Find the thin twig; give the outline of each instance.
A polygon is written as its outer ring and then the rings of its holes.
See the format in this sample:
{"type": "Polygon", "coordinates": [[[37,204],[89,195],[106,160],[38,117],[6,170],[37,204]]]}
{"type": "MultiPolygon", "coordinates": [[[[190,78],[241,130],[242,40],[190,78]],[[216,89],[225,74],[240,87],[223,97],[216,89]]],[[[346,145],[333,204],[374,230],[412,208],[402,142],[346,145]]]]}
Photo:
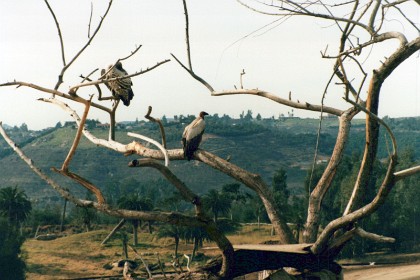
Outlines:
{"type": "Polygon", "coordinates": [[[99,80],[103,79],[116,65],[118,62],[123,61],[129,58],[135,54],[142,46],[143,45],[138,45],[140,46],[136,47],[134,51],[133,51],[127,56],[126,57],[117,59],[117,61],[112,65],[100,76],[99,80]]]}
{"type": "Polygon", "coordinates": [[[185,66],[178,58],[171,53],[171,55],[182,67],[183,68],[188,72],[191,76],[202,84],[209,89],[210,92],[214,92],[214,91],[213,87],[202,78],[197,75],[192,71],[185,66]]]}
{"type": "Polygon", "coordinates": [[[93,2],[91,2],[91,9],[89,21],[88,26],[88,36],[86,37],[90,38],[90,32],[92,19],[93,11],[93,2]]]}
{"type": "MultiPolygon", "coordinates": [[[[65,55],[63,39],[61,31],[59,24],[59,23],[54,12],[49,4],[47,0],[44,0],[50,12],[53,17],[57,29],[60,42],[61,50],[61,54],[62,58],[63,66],[66,66],[66,62],[65,55]]],[[[58,86],[57,88],[54,89],[58,89],[58,86]]]]}
{"type": "MultiPolygon", "coordinates": [[[[396,6],[403,3],[404,3],[410,0],[400,0],[402,1],[397,1],[390,3],[388,2],[390,1],[384,1],[388,3],[389,4],[384,5],[383,8],[392,7],[396,9],[401,15],[402,16],[415,28],[418,33],[420,33],[420,31],[419,27],[417,27],[416,23],[415,23],[409,19],[399,7],[396,6]]],[[[420,5],[420,1],[418,0],[417,0],[417,4],[420,5]]]]}
{"type": "Polygon", "coordinates": [[[153,278],[153,276],[146,262],[145,261],[137,251],[135,248],[128,244],[128,246],[132,249],[136,256],[140,258],[140,259],[144,265],[148,274],[149,278],[149,279],[153,278]]]}
{"type": "Polygon", "coordinates": [[[103,22],[107,15],[111,7],[113,0],[110,0],[107,9],[101,19],[97,27],[92,35],[87,42],[76,54],[69,63],[64,66],[59,76],[59,79],[54,89],[57,90],[59,87],[63,82],[63,77],[65,72],[72,64],[84,51],[91,43],[99,31],[101,27],[103,22]]]}
{"type": "Polygon", "coordinates": [[[185,17],[185,22],[186,28],[185,26],[186,32],[186,37],[187,53],[189,68],[190,71],[193,71],[192,67],[191,54],[189,36],[189,24],[188,11],[187,7],[186,0],[183,0],[183,4],[185,17]]]}
{"type": "Polygon", "coordinates": [[[87,83],[83,83],[72,86],[69,90],[69,91],[73,91],[77,89],[78,88],[83,87],[100,84],[107,82],[120,80],[133,77],[144,74],[160,66],[161,65],[170,61],[171,60],[167,59],[166,60],[159,62],[155,65],[151,67],[146,69],[147,70],[142,70],[133,74],[123,76],[109,79],[101,79],[87,83]]]}
{"type": "MultiPolygon", "coordinates": [[[[89,77],[98,70],[100,69],[98,68],[95,69],[89,73],[86,77],[82,75],[79,76],[82,78],[82,79],[81,83],[82,83],[87,80],[90,81],[92,81],[89,77]]],[[[78,89],[74,90],[76,91],[69,91],[69,94],[72,95],[76,95],[78,89]]],[[[101,91],[98,85],[97,88],[98,92],[100,92],[99,94],[101,95],[101,91]]]]}
{"type": "Polygon", "coordinates": [[[243,76],[246,74],[244,69],[242,69],[242,72],[240,74],[240,88],[243,89],[244,88],[243,85],[243,76]]]}
{"type": "MultiPolygon", "coordinates": [[[[113,96],[107,97],[102,98],[102,92],[100,87],[98,86],[100,85],[95,85],[96,88],[98,92],[98,100],[100,101],[105,100],[116,99],[113,96]]],[[[82,82],[86,80],[89,81],[93,81],[88,77],[90,76],[85,77],[82,75],[80,76],[83,80],[82,82]]],[[[77,93],[72,93],[75,95],[77,93]]],[[[76,92],[77,92],[78,89],[76,89],[76,92]]],[[[72,94],[70,91],[69,94],[72,94]]]]}
{"type": "Polygon", "coordinates": [[[322,127],[324,102],[326,94],[330,84],[331,84],[332,80],[335,75],[335,73],[333,73],[330,78],[330,79],[327,84],[321,99],[320,118],[317,132],[317,136],[315,149],[312,167],[311,170],[308,187],[308,197],[310,197],[311,192],[311,188],[313,176],[316,164],[318,153],[320,136],[322,127]]]}
{"type": "Polygon", "coordinates": [[[152,122],[154,122],[158,124],[160,129],[162,140],[162,144],[165,149],[166,149],[166,136],[164,128],[162,122],[159,118],[155,118],[150,115],[152,111],[152,107],[150,106],[149,105],[147,115],[146,113],[145,118],[152,122]]]}
{"type": "Polygon", "coordinates": [[[364,112],[381,124],[383,126],[384,126],[388,133],[391,139],[393,149],[392,156],[397,156],[397,142],[395,137],[392,131],[385,121],[384,121],[376,115],[364,107],[352,101],[347,99],[346,101],[350,103],[358,109],[364,112]]]}

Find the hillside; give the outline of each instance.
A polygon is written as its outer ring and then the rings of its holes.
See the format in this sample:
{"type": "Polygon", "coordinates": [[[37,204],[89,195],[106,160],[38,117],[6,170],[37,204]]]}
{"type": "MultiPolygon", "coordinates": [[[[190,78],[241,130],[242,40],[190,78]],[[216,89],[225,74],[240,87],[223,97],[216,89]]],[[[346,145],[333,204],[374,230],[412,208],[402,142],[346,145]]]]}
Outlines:
{"type": "MultiPolygon", "coordinates": [[[[284,168],[288,173],[288,185],[293,193],[302,193],[304,179],[313,159],[319,120],[291,118],[257,120],[252,118],[232,119],[227,116],[213,116],[208,118],[206,133],[201,148],[211,152],[223,158],[231,157],[231,161],[241,167],[261,175],[269,184],[275,169],[284,168]]],[[[150,192],[172,193],[173,189],[163,180],[158,172],[152,169],[135,169],[127,167],[127,163],[137,156],[125,157],[113,151],[94,145],[83,139],[69,169],[97,184],[107,195],[113,193],[116,188],[131,191],[141,190],[150,192]]],[[[11,136],[36,163],[44,171],[73,191],[85,193],[84,189],[50,171],[50,167],[60,167],[71,145],[76,129],[73,125],[69,124],[63,127],[52,128],[39,131],[30,131],[16,127],[8,130],[11,136]]],[[[0,140],[0,186],[13,186],[17,185],[25,190],[29,197],[41,203],[59,200],[55,191],[38,178],[11,150],[1,138],[0,140]]],[[[171,170],[196,192],[202,194],[213,188],[217,188],[234,180],[196,161],[175,161],[170,163],[171,170]]],[[[418,161],[420,142],[420,118],[407,118],[403,119],[388,120],[393,127],[398,141],[400,150],[406,147],[418,148],[416,156],[418,161]]],[[[117,141],[128,143],[134,140],[126,135],[130,131],[142,134],[159,140],[160,135],[156,125],[148,122],[132,122],[118,128],[116,135],[117,141]]],[[[319,149],[319,159],[327,160],[334,146],[338,123],[337,118],[327,118],[322,123],[321,139],[319,149]]],[[[165,120],[165,126],[169,148],[181,148],[180,138],[185,125],[192,117],[180,117],[172,121],[165,120]]],[[[348,144],[348,154],[362,152],[364,143],[364,120],[354,120],[352,127],[351,138],[348,144]]],[[[107,138],[107,129],[95,127],[95,121],[89,123],[91,132],[98,137],[107,138]]],[[[381,144],[378,157],[383,158],[387,156],[386,137],[381,135],[381,144]]]]}

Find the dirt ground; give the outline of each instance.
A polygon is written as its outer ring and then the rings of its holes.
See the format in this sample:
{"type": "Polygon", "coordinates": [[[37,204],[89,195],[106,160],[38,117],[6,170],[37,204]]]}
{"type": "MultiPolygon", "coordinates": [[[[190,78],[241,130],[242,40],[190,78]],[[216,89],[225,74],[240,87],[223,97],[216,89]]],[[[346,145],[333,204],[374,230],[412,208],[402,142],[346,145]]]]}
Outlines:
{"type": "Polygon", "coordinates": [[[411,264],[385,265],[359,266],[354,266],[344,267],[344,280],[420,280],[420,262],[411,264]]]}

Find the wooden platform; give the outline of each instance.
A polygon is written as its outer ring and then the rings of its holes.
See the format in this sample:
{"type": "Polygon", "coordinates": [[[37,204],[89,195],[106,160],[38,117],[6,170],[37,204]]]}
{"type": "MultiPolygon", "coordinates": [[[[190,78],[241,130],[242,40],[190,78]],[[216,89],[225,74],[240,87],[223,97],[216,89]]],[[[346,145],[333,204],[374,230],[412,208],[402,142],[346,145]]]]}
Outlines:
{"type": "Polygon", "coordinates": [[[282,245],[274,244],[276,245],[266,244],[243,244],[239,245],[232,245],[236,252],[236,250],[245,250],[256,251],[277,252],[289,253],[300,254],[310,254],[309,248],[313,245],[311,244],[288,244],[282,245]]]}
{"type": "MultiPolygon", "coordinates": [[[[327,269],[340,274],[341,268],[337,263],[327,258],[320,258],[320,256],[313,255],[309,249],[313,244],[288,244],[284,245],[272,244],[241,244],[239,245],[232,245],[235,251],[233,267],[234,267],[233,277],[235,277],[263,270],[276,270],[285,267],[293,267],[302,270],[307,269],[315,271],[319,271],[323,269],[327,269]]],[[[213,249],[216,250],[219,248],[212,247],[210,248],[202,248],[209,250],[213,249]]]]}

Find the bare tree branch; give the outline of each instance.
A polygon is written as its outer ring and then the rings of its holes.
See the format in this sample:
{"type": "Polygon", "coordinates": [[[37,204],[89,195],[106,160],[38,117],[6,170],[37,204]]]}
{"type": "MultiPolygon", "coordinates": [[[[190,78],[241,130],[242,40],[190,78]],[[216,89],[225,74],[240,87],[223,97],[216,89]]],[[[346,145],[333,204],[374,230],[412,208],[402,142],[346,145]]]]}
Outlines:
{"type": "Polygon", "coordinates": [[[206,87],[207,87],[210,92],[214,92],[214,91],[213,87],[202,78],[197,75],[191,70],[186,67],[177,57],[172,54],[171,55],[182,67],[183,68],[195,79],[201,83],[206,87]]]}
{"type": "Polygon", "coordinates": [[[150,115],[152,111],[152,107],[150,106],[149,105],[147,115],[146,113],[145,118],[152,122],[157,123],[159,126],[161,134],[162,140],[162,144],[165,149],[166,149],[166,137],[164,128],[162,122],[159,118],[155,118],[150,115]]]}
{"type": "MultiPolygon", "coordinates": [[[[66,94],[60,91],[47,88],[35,84],[24,82],[19,81],[15,81],[13,82],[9,82],[1,84],[0,83],[0,87],[13,86],[19,86],[17,87],[23,86],[35,89],[42,92],[48,93],[62,97],[66,99],[72,100],[81,103],[85,103],[86,101],[87,100],[77,95],[75,96],[68,94],[66,94]]],[[[99,109],[109,113],[111,111],[108,108],[99,104],[93,102],[92,101],[91,106],[99,109]]],[[[42,98],[39,100],[41,100],[45,101],[46,100],[42,98]]]]}
{"type": "Polygon", "coordinates": [[[169,159],[168,154],[165,148],[156,141],[148,137],[138,134],[129,132],[128,135],[129,136],[138,138],[146,141],[153,144],[159,148],[162,152],[164,154],[165,160],[165,166],[167,167],[169,164],[169,159]]]}
{"type": "Polygon", "coordinates": [[[108,207],[106,203],[105,199],[100,189],[90,182],[82,177],[68,170],[59,169],[52,167],[52,171],[56,172],[64,176],[69,178],[78,183],[94,194],[96,198],[99,205],[104,205],[104,207],[108,207]]]}
{"type": "MultiPolygon", "coordinates": [[[[112,140],[113,139],[109,140],[100,139],[91,134],[89,130],[87,129],[82,129],[83,133],[86,138],[93,143],[100,146],[106,147],[113,150],[124,153],[127,152],[126,146],[120,143],[116,142],[112,140]]],[[[45,102],[54,104],[58,106],[69,114],[76,122],[79,127],[80,127],[81,123],[81,119],[78,115],[76,111],[71,108],[65,103],[57,99],[44,99],[42,98],[38,100],[40,100],[45,102]]]]}
{"type": "Polygon", "coordinates": [[[157,161],[152,159],[141,159],[137,160],[134,160],[129,163],[129,167],[151,167],[158,170],[169,182],[176,187],[184,199],[186,201],[195,205],[196,209],[196,215],[201,216],[203,213],[201,206],[201,201],[198,195],[195,194],[168,168],[157,161]]]}
{"type": "Polygon", "coordinates": [[[127,56],[126,57],[117,59],[117,61],[107,69],[107,71],[102,74],[98,80],[100,80],[104,78],[116,65],[118,62],[123,61],[129,58],[135,54],[142,46],[143,45],[138,45],[140,46],[136,47],[134,51],[133,51],[127,56]]]}
{"type": "Polygon", "coordinates": [[[389,163],[387,172],[375,198],[368,204],[344,216],[333,221],[328,224],[320,235],[315,243],[311,248],[311,251],[315,254],[319,254],[323,252],[326,248],[328,241],[337,230],[355,222],[373,213],[380,206],[384,203],[389,193],[395,185],[395,180],[393,175],[395,167],[397,163],[397,157],[393,155],[389,163]]]}
{"type": "Polygon", "coordinates": [[[191,54],[190,48],[189,31],[189,24],[188,11],[187,7],[186,0],[183,0],[183,4],[185,17],[186,41],[187,49],[187,53],[189,69],[191,71],[193,71],[192,67],[191,54]]]}
{"type": "Polygon", "coordinates": [[[271,93],[257,89],[240,89],[238,90],[231,90],[215,92],[212,92],[212,96],[234,95],[245,94],[250,95],[254,95],[264,97],[281,104],[294,108],[320,112],[321,111],[334,115],[339,116],[344,112],[338,109],[326,106],[318,105],[313,105],[306,102],[302,103],[296,102],[286,99],[281,98],[271,93]]]}
{"type": "Polygon", "coordinates": [[[90,38],[91,25],[93,12],[93,2],[91,2],[91,10],[89,19],[88,28],[88,33],[87,37],[90,38]]]}
{"type": "Polygon", "coordinates": [[[375,29],[374,25],[375,19],[381,4],[381,1],[379,0],[375,0],[375,4],[373,8],[373,10],[370,17],[368,27],[369,25],[370,30],[374,31],[375,29]]]}
{"type": "Polygon", "coordinates": [[[131,74],[119,77],[108,79],[101,79],[94,81],[91,82],[78,84],[74,86],[70,87],[69,91],[72,92],[81,87],[83,87],[101,84],[107,82],[120,80],[137,76],[144,74],[160,66],[161,65],[170,61],[171,60],[167,59],[166,60],[159,62],[155,65],[146,69],[147,70],[141,70],[138,72],[133,73],[135,74],[131,74]]]}
{"type": "Polygon", "coordinates": [[[363,238],[371,240],[376,242],[383,243],[395,243],[395,238],[388,237],[372,233],[367,232],[361,228],[359,227],[358,226],[355,230],[356,235],[357,235],[363,238]]]}
{"type": "MultiPolygon", "coordinates": [[[[63,82],[63,77],[65,72],[73,63],[84,51],[91,43],[99,31],[101,27],[103,22],[107,15],[111,7],[113,0],[110,0],[107,9],[101,19],[97,27],[87,42],[71,60],[69,63],[65,64],[60,73],[58,79],[57,83],[54,88],[56,91],[63,82]]],[[[64,52],[64,50],[62,47],[62,51],[64,52]]]]}
{"type": "MultiPolygon", "coordinates": [[[[64,46],[63,39],[60,26],[59,27],[59,23],[53,10],[49,4],[47,0],[44,0],[51,14],[52,15],[57,29],[60,42],[61,52],[62,59],[63,65],[64,66],[66,65],[66,61],[65,56],[64,46]]],[[[57,88],[54,89],[58,89],[58,86],[57,88]]]]}
{"type": "Polygon", "coordinates": [[[204,227],[206,228],[215,226],[211,219],[207,220],[202,217],[187,216],[179,213],[170,212],[172,213],[151,211],[149,212],[110,208],[106,205],[87,200],[78,199],[71,194],[38,168],[31,159],[26,156],[23,152],[10,138],[5,131],[0,122],[0,133],[6,141],[23,161],[42,179],[62,196],[76,205],[83,207],[93,208],[103,213],[116,217],[128,219],[135,219],[149,221],[158,221],[171,224],[178,225],[204,227]]]}
{"type": "Polygon", "coordinates": [[[395,179],[395,181],[398,181],[403,179],[420,173],[420,166],[416,166],[403,170],[399,171],[394,173],[395,179]]]}
{"type": "Polygon", "coordinates": [[[354,188],[352,196],[352,202],[348,204],[350,208],[346,209],[345,213],[352,211],[352,207],[356,208],[360,207],[360,200],[368,184],[376,155],[378,144],[379,127],[378,120],[375,116],[378,112],[379,104],[379,97],[382,85],[385,80],[393,71],[397,67],[411,55],[420,49],[420,37],[418,37],[409,43],[403,44],[405,37],[393,32],[388,32],[383,38],[399,38],[401,43],[399,47],[382,65],[378,70],[374,70],[369,86],[366,106],[366,110],[372,114],[367,114],[366,121],[366,142],[362,162],[354,188]]]}
{"type": "Polygon", "coordinates": [[[81,120],[75,137],[73,143],[65,160],[61,168],[64,172],[68,172],[68,166],[78,146],[86,120],[90,108],[90,104],[92,96],[91,96],[90,100],[86,102],[85,107],[84,113],[81,120]]]}
{"type": "Polygon", "coordinates": [[[339,117],[339,130],[333,152],[326,168],[314,189],[311,193],[309,198],[308,213],[304,231],[303,234],[304,242],[311,243],[316,240],[318,232],[320,215],[320,208],[325,195],[329,189],[332,181],[335,176],[338,167],[341,162],[345,147],[350,131],[351,121],[358,112],[358,110],[353,109],[349,109],[339,117]]]}

